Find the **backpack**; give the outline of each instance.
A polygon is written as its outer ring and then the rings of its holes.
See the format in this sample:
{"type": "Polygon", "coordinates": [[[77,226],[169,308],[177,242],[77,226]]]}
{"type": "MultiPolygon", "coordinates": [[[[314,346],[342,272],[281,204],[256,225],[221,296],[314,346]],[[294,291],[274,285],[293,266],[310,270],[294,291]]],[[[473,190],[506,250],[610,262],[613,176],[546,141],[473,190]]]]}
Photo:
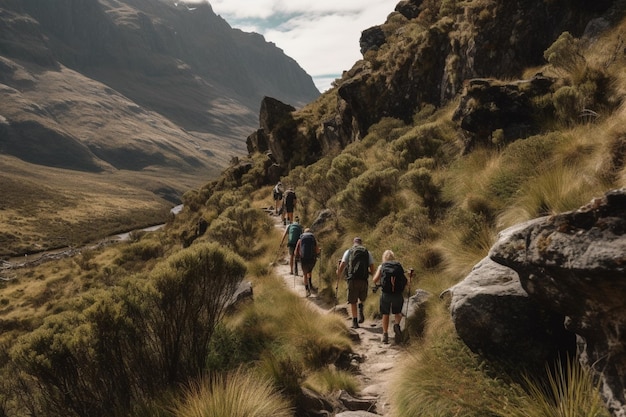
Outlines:
{"type": "Polygon", "coordinates": [[[309,232],[305,232],[300,237],[300,259],[304,261],[313,261],[316,257],[315,251],[316,241],[314,235],[309,232]]]}
{"type": "Polygon", "coordinates": [[[296,223],[292,223],[292,224],[288,226],[288,240],[287,245],[295,247],[302,233],[302,227],[300,224],[296,223]]]}
{"type": "Polygon", "coordinates": [[[398,261],[388,261],[381,264],[381,281],[382,291],[386,293],[391,293],[393,294],[402,293],[406,287],[407,281],[403,268],[398,261]]]}
{"type": "Polygon", "coordinates": [[[295,192],[291,190],[288,190],[285,194],[285,204],[289,206],[293,205],[293,202],[296,196],[295,192]]]}
{"type": "Polygon", "coordinates": [[[281,190],[278,185],[276,185],[273,190],[273,196],[274,200],[280,200],[283,198],[283,194],[281,190]]]}
{"type": "Polygon", "coordinates": [[[348,279],[367,280],[369,276],[369,254],[368,250],[364,247],[359,245],[351,248],[348,256],[347,273],[348,279]]]}

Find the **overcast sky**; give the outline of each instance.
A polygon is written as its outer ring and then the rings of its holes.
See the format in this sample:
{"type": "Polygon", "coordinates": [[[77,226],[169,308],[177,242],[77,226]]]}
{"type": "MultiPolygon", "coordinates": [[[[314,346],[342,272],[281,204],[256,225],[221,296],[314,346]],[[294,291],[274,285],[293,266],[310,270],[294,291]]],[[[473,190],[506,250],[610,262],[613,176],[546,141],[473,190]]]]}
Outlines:
{"type": "Polygon", "coordinates": [[[274,43],[301,66],[312,77],[318,89],[323,92],[329,88],[332,81],[340,76],[343,71],[350,69],[355,62],[361,58],[359,40],[362,31],[372,26],[384,23],[388,14],[392,13],[399,0],[209,0],[214,12],[222,17],[233,27],[249,32],[255,32],[263,35],[267,41],[274,43]]]}

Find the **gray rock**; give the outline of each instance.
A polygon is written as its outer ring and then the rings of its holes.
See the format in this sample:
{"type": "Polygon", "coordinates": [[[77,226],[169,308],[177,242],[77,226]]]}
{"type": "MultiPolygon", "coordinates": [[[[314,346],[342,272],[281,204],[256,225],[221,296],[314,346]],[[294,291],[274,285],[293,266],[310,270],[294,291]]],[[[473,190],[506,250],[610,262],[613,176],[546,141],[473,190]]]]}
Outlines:
{"type": "Polygon", "coordinates": [[[488,358],[506,361],[513,361],[526,368],[542,369],[545,361],[556,357],[561,350],[575,350],[575,337],[573,333],[566,332],[564,326],[564,317],[548,310],[530,297],[522,287],[516,272],[487,258],[478,263],[465,279],[448,290],[451,296],[450,309],[453,321],[458,335],[471,350],[488,358]]]}
{"type": "Polygon", "coordinates": [[[567,317],[565,324],[568,330],[576,333],[582,343],[581,361],[589,365],[600,379],[602,393],[611,412],[616,416],[626,416],[626,349],[626,310],[624,300],[626,293],[626,188],[610,191],[602,198],[595,199],[587,205],[577,210],[531,221],[505,231],[489,253],[492,259],[515,270],[519,275],[521,285],[530,296],[545,308],[567,317]]]}

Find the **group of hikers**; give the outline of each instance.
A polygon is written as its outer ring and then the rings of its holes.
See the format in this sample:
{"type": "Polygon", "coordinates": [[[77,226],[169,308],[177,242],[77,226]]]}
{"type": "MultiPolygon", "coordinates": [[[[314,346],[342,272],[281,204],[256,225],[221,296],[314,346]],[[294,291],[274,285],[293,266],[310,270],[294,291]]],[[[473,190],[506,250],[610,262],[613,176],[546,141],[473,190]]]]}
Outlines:
{"type": "Polygon", "coordinates": [[[273,197],[275,204],[274,214],[281,216],[284,225],[291,224],[294,219],[293,217],[295,208],[297,203],[297,197],[295,192],[292,187],[288,187],[285,191],[283,188],[282,182],[279,180],[273,189],[273,197]]]}
{"type": "MultiPolygon", "coordinates": [[[[408,278],[401,264],[396,260],[393,251],[385,250],[382,256],[382,262],[376,269],[373,254],[366,249],[360,237],[354,237],[352,246],[344,252],[338,263],[336,271],[337,277],[336,292],[342,278],[347,280],[347,301],[350,307],[353,329],[359,328],[359,324],[364,322],[364,303],[367,298],[369,289],[369,275],[373,276],[373,292],[382,289],[378,307],[382,316],[383,343],[389,343],[389,333],[390,315],[393,315],[394,340],[398,345],[402,340],[402,333],[400,325],[404,303],[403,291],[412,277],[413,270],[410,269],[408,278]]],[[[286,194],[291,191],[294,197],[288,206],[286,195],[282,195],[282,182],[274,186],[275,214],[283,216],[283,223],[286,227],[281,239],[280,246],[286,241],[290,257],[289,262],[291,275],[298,275],[298,260],[302,268],[303,280],[307,297],[317,290],[312,284],[312,271],[321,252],[320,248],[310,228],[303,228],[299,221],[299,216],[293,217],[293,211],[297,200],[292,188],[288,188],[286,194]],[[276,194],[279,189],[280,195],[276,194]]]]}

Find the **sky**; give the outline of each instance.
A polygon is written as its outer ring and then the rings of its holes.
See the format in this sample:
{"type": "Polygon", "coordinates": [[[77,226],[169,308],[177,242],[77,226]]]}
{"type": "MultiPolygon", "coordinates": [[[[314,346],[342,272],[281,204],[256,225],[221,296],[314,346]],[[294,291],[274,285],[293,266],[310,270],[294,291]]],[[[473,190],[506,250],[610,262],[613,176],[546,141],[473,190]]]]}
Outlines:
{"type": "Polygon", "coordinates": [[[321,93],[330,88],[332,81],[340,77],[343,71],[348,70],[361,58],[359,42],[362,30],[384,23],[388,15],[393,12],[398,0],[208,0],[214,12],[222,17],[234,28],[263,35],[268,42],[272,42],[300,65],[312,77],[317,88],[321,93]]]}

